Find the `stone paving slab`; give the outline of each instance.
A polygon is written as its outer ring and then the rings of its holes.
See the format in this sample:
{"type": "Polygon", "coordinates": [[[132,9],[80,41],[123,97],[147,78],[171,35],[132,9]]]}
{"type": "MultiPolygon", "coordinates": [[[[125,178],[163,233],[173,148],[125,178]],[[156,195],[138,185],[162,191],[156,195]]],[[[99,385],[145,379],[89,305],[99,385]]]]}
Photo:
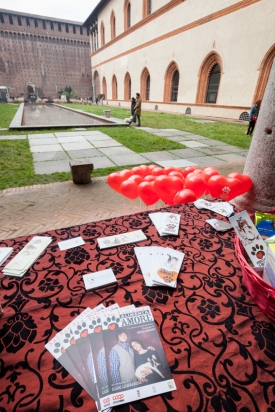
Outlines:
{"type": "Polygon", "coordinates": [[[55,137],[54,133],[47,133],[41,134],[42,133],[38,134],[28,134],[28,138],[30,139],[45,138],[51,137],[55,137]]]}
{"type": "Polygon", "coordinates": [[[160,166],[164,167],[168,166],[181,167],[193,166],[197,166],[197,163],[195,163],[185,159],[180,159],[176,160],[170,160],[156,161],[155,163],[159,165],[160,166]]]}
{"type": "Polygon", "coordinates": [[[117,155],[136,154],[133,151],[123,146],[122,147],[118,147],[104,148],[100,148],[100,150],[101,152],[109,157],[112,156],[117,155]]]}
{"type": "Polygon", "coordinates": [[[37,153],[33,153],[33,158],[35,162],[53,161],[62,160],[67,160],[69,161],[70,159],[64,151],[60,152],[55,152],[37,153]]]}
{"type": "Polygon", "coordinates": [[[210,138],[203,137],[203,139],[200,139],[200,142],[204,143],[210,146],[228,146],[228,144],[223,142],[218,141],[213,139],[208,139],[210,138]]]}
{"type": "Polygon", "coordinates": [[[74,150],[68,151],[68,155],[73,159],[92,157],[103,157],[103,154],[99,151],[97,149],[93,148],[90,146],[92,148],[88,149],[78,150],[74,150]]]}
{"type": "Polygon", "coordinates": [[[196,150],[192,149],[173,149],[175,150],[170,150],[170,154],[171,153],[181,158],[191,158],[195,157],[202,156],[202,153],[196,150]]]}
{"type": "Polygon", "coordinates": [[[184,144],[185,139],[186,140],[190,140],[190,137],[178,136],[170,136],[172,137],[167,137],[168,140],[178,142],[184,144]]]}
{"type": "Polygon", "coordinates": [[[205,147],[209,146],[208,145],[199,141],[184,141],[184,145],[187,147],[192,148],[205,147]]]}
{"type": "MultiPolygon", "coordinates": [[[[100,169],[110,167],[114,167],[117,165],[114,163],[108,158],[104,156],[100,157],[90,157],[86,159],[86,160],[94,165],[94,169],[100,169]]],[[[78,158],[80,159],[73,159],[76,160],[83,160],[83,158],[78,158]]]]}
{"type": "Polygon", "coordinates": [[[149,152],[141,153],[139,154],[150,160],[153,162],[163,160],[175,160],[179,158],[175,155],[167,151],[159,151],[157,152],[149,152]]]}
{"type": "Polygon", "coordinates": [[[197,164],[199,166],[205,168],[203,167],[210,166],[214,166],[214,165],[223,163],[223,161],[212,156],[201,156],[191,159],[194,160],[197,164]]]}
{"type": "Polygon", "coordinates": [[[211,147],[207,146],[209,147],[198,147],[197,150],[201,152],[209,155],[213,155],[229,153],[231,152],[230,147],[222,146],[215,147],[211,147]]]}
{"type": "Polygon", "coordinates": [[[173,133],[172,133],[168,131],[163,131],[165,130],[161,131],[151,132],[153,134],[160,137],[166,137],[173,136],[173,133]]]}
{"type": "Polygon", "coordinates": [[[54,152],[63,151],[63,148],[58,144],[55,144],[51,145],[45,145],[31,146],[30,148],[31,152],[36,153],[42,152],[40,153],[47,152],[54,152]]]}
{"type": "Polygon", "coordinates": [[[151,163],[150,161],[138,154],[134,153],[132,154],[125,154],[109,155],[110,160],[114,162],[117,166],[136,165],[151,163]]]}
{"type": "Polygon", "coordinates": [[[70,172],[70,168],[69,161],[65,160],[60,160],[58,161],[38,162],[34,162],[34,169],[36,174],[51,174],[57,172],[70,172]]]}
{"type": "Polygon", "coordinates": [[[244,159],[244,156],[240,156],[242,155],[231,153],[233,154],[216,155],[215,157],[221,160],[223,160],[227,162],[232,162],[239,161],[244,159]]]}
{"type": "Polygon", "coordinates": [[[29,140],[30,146],[44,145],[51,144],[58,144],[58,142],[57,138],[53,137],[54,138],[49,138],[41,139],[43,138],[37,139],[33,139],[29,140]]]}
{"type": "Polygon", "coordinates": [[[108,139],[110,140],[95,141],[91,141],[90,139],[91,145],[92,143],[94,147],[99,148],[110,147],[123,146],[122,144],[113,139],[108,139]]]}
{"type": "Polygon", "coordinates": [[[103,135],[101,135],[97,134],[99,135],[94,135],[91,137],[87,136],[86,139],[88,141],[92,143],[95,141],[109,140],[111,139],[110,136],[102,134],[103,135]]]}
{"type": "Polygon", "coordinates": [[[90,149],[92,148],[91,144],[87,141],[83,142],[79,142],[69,143],[62,143],[62,146],[65,151],[81,150],[86,149],[90,149]]]}
{"type": "Polygon", "coordinates": [[[211,140],[207,138],[207,137],[199,135],[189,134],[188,137],[193,140],[198,140],[203,142],[201,143],[206,143],[206,141],[211,140]],[[205,141],[205,142],[203,141],[204,139],[205,141]]]}
{"type": "Polygon", "coordinates": [[[58,142],[62,144],[65,143],[70,143],[81,142],[85,142],[87,141],[85,137],[83,136],[69,136],[65,137],[59,137],[57,138],[58,142]]]}
{"type": "MultiPolygon", "coordinates": [[[[191,135],[192,133],[179,130],[175,129],[165,129],[166,131],[176,133],[174,134],[183,135],[191,135]]],[[[165,130],[163,129],[158,129],[161,130],[165,130]]]]}

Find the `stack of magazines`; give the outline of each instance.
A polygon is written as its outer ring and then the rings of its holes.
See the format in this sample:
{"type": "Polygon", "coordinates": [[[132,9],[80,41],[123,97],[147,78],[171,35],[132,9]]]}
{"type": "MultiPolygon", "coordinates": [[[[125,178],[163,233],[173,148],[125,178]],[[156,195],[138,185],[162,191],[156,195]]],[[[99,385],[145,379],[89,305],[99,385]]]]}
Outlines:
{"type": "Polygon", "coordinates": [[[141,271],[143,275],[146,285],[150,287],[155,286],[167,286],[173,288],[177,288],[177,280],[181,267],[184,257],[184,253],[178,251],[170,248],[166,248],[162,247],[153,246],[151,247],[136,247],[134,248],[136,256],[140,266],[141,271]]]}
{"type": "Polygon", "coordinates": [[[3,270],[3,273],[6,275],[21,277],[25,274],[30,267],[38,258],[41,253],[45,250],[47,246],[51,243],[52,239],[51,237],[44,237],[34,236],[28,244],[8,263],[3,270]]]}
{"type": "Polygon", "coordinates": [[[180,222],[180,215],[178,214],[166,212],[155,212],[157,213],[153,213],[149,214],[149,216],[152,221],[157,229],[160,236],[174,235],[178,235],[179,228],[180,222]]]}
{"type": "Polygon", "coordinates": [[[149,305],[137,308],[130,306],[120,308],[116,305],[106,308],[102,305],[94,309],[87,308],[82,313],[45,345],[46,348],[58,361],[79,383],[94,400],[99,411],[105,410],[109,411],[116,406],[166,392],[176,390],[176,388],[149,305]]]}

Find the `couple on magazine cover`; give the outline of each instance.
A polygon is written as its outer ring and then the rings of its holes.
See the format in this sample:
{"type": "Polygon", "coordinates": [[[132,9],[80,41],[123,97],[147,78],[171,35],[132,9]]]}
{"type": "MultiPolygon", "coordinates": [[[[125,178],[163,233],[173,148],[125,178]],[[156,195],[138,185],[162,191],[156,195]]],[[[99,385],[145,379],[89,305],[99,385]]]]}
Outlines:
{"type": "Polygon", "coordinates": [[[162,363],[159,356],[154,347],[151,346],[147,347],[140,339],[132,339],[129,344],[127,331],[123,328],[119,328],[116,333],[117,342],[110,351],[109,356],[110,374],[112,383],[112,387],[114,387],[118,384],[133,387],[136,385],[158,382],[166,378],[161,374],[162,363]]]}

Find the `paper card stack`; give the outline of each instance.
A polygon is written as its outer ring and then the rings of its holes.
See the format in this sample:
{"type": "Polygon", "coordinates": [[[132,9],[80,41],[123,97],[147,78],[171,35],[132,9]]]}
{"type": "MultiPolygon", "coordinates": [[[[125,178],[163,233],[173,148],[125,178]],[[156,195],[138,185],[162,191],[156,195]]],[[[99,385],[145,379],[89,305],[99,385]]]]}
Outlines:
{"type": "Polygon", "coordinates": [[[203,199],[199,199],[193,203],[195,205],[197,209],[207,209],[212,211],[223,216],[227,217],[231,216],[234,212],[234,208],[233,207],[230,203],[226,202],[211,202],[207,200],[203,199]]]}
{"type": "Polygon", "coordinates": [[[117,280],[114,274],[112,269],[108,269],[96,272],[83,275],[83,279],[86,290],[91,290],[96,289],[116,283],[117,283],[117,280]]]}
{"type": "Polygon", "coordinates": [[[0,247],[0,265],[1,267],[6,260],[11,254],[13,252],[13,248],[11,247],[0,247]]]}
{"type": "Polygon", "coordinates": [[[164,286],[173,288],[177,288],[177,279],[184,257],[184,253],[175,250],[170,248],[158,247],[153,246],[151,247],[136,247],[134,248],[136,256],[140,266],[141,271],[143,275],[146,285],[150,287],[159,286],[164,286]]]}
{"type": "Polygon", "coordinates": [[[149,306],[136,308],[131,305],[123,308],[114,307],[90,309],[86,309],[44,346],[58,361],[80,384],[95,401],[98,411],[111,411],[113,407],[118,406],[140,399],[152,396],[152,384],[155,395],[176,390],[176,386],[171,373],[152,313],[149,306]]]}
{"type": "Polygon", "coordinates": [[[140,230],[135,230],[137,231],[128,232],[124,233],[97,239],[100,249],[104,249],[108,248],[115,247],[126,244],[139,242],[147,239],[147,238],[144,233],[140,230]]]}
{"type": "Polygon", "coordinates": [[[178,214],[166,212],[155,212],[157,213],[153,213],[149,214],[149,216],[152,221],[157,229],[160,236],[174,235],[178,235],[179,228],[180,222],[180,215],[178,214]]]}
{"type": "Polygon", "coordinates": [[[28,244],[8,263],[3,270],[3,273],[6,275],[22,277],[37,259],[41,253],[45,250],[47,246],[51,243],[52,239],[51,237],[44,237],[34,236],[28,244]]]}

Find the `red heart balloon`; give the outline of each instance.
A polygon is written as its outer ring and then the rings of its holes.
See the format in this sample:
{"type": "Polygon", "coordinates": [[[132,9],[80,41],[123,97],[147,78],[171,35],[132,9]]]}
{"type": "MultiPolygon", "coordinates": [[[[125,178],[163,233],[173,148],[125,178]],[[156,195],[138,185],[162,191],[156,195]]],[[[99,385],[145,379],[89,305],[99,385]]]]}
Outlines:
{"type": "Polygon", "coordinates": [[[163,175],[165,176],[159,176],[155,179],[154,184],[155,189],[161,200],[165,203],[169,205],[173,205],[174,199],[175,196],[178,191],[182,190],[184,185],[183,180],[176,176],[169,176],[163,175]]]}
{"type": "Polygon", "coordinates": [[[152,169],[151,174],[156,176],[160,176],[165,175],[167,174],[167,170],[166,172],[163,168],[158,167],[154,167],[156,168],[152,169]]]}
{"type": "Polygon", "coordinates": [[[175,167],[171,166],[166,166],[164,169],[167,173],[168,174],[173,171],[176,171],[175,167]]]}
{"type": "Polygon", "coordinates": [[[168,176],[175,176],[179,177],[184,183],[185,180],[181,172],[177,171],[171,171],[173,172],[169,172],[168,176]]]}
{"type": "Polygon", "coordinates": [[[120,190],[122,195],[132,200],[137,198],[138,196],[138,185],[133,181],[129,179],[121,183],[120,190]]]}
{"type": "Polygon", "coordinates": [[[149,166],[142,165],[137,167],[132,168],[132,173],[135,174],[142,176],[140,177],[144,177],[148,174],[152,172],[151,171],[148,167],[149,166]]]}
{"type": "Polygon", "coordinates": [[[240,194],[242,189],[242,184],[238,179],[228,178],[218,175],[216,175],[209,178],[207,186],[212,197],[218,197],[227,201],[228,201],[234,198],[240,194]]]}
{"type": "Polygon", "coordinates": [[[185,168],[182,172],[184,177],[186,177],[190,172],[191,174],[194,170],[198,169],[197,167],[193,166],[189,166],[185,168]]]}
{"type": "Polygon", "coordinates": [[[148,165],[148,167],[151,171],[152,170],[157,166],[155,165],[148,165]]]}
{"type": "Polygon", "coordinates": [[[205,183],[206,185],[208,181],[209,179],[209,178],[215,175],[219,175],[219,173],[214,167],[210,167],[205,169],[204,168],[203,175],[204,176],[202,176],[205,183]]]}
{"type": "Polygon", "coordinates": [[[121,184],[124,180],[124,177],[119,174],[121,173],[114,172],[116,173],[111,173],[107,178],[107,182],[110,187],[117,192],[120,193],[120,188],[121,184]]]}
{"type": "Polygon", "coordinates": [[[195,194],[192,190],[187,189],[183,189],[176,194],[174,200],[174,205],[182,204],[190,202],[193,202],[198,199],[197,198],[195,194]]]}
{"type": "Polygon", "coordinates": [[[202,196],[205,192],[206,190],[206,186],[201,175],[202,174],[194,173],[189,173],[186,178],[184,187],[185,189],[189,189],[193,191],[197,197],[198,198],[202,196]]]}
{"type": "Polygon", "coordinates": [[[143,178],[139,175],[133,174],[135,175],[130,176],[128,180],[130,180],[136,183],[136,185],[139,185],[143,180],[143,178]]]}
{"type": "Polygon", "coordinates": [[[119,172],[120,176],[124,177],[123,178],[123,181],[128,179],[129,177],[133,175],[133,172],[132,171],[128,169],[125,169],[119,172]]]}
{"type": "Polygon", "coordinates": [[[242,194],[248,191],[252,188],[253,182],[250,176],[241,174],[236,172],[232,172],[234,173],[230,173],[227,177],[230,178],[235,178],[242,182],[242,189],[241,194],[242,194]]]}
{"type": "Polygon", "coordinates": [[[143,182],[139,184],[138,189],[138,193],[141,199],[147,206],[152,205],[158,201],[159,199],[159,197],[156,192],[154,188],[154,183],[152,182],[143,182]]]}
{"type": "Polygon", "coordinates": [[[153,182],[156,178],[156,176],[151,175],[147,175],[146,177],[145,175],[144,181],[153,182]]]}

